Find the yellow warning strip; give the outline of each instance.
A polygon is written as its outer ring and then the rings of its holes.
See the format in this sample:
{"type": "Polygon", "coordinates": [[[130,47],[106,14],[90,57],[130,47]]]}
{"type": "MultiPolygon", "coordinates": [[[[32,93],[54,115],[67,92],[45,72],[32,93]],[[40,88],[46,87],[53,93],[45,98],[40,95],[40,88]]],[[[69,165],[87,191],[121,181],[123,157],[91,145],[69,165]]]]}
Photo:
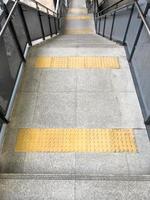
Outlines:
{"type": "Polygon", "coordinates": [[[69,56],[55,57],[47,57],[41,56],[36,58],[35,58],[33,62],[33,66],[37,68],[111,68],[118,69],[120,68],[119,61],[118,57],[102,57],[96,56],[98,57],[93,56],[87,57],[88,56],[83,57],[85,56],[77,57],[79,56],[73,56],[67,57],[69,56]]]}
{"type": "Polygon", "coordinates": [[[84,16],[68,16],[64,18],[67,20],[91,20],[93,18],[90,16],[86,16],[82,15],[84,16]]]}
{"type": "Polygon", "coordinates": [[[72,35],[77,34],[92,34],[95,32],[91,29],[89,28],[85,28],[83,29],[66,29],[64,33],[64,34],[68,34],[72,35]]]}
{"type": "Polygon", "coordinates": [[[109,153],[120,152],[136,152],[137,150],[133,130],[131,129],[52,129],[26,128],[24,129],[20,129],[17,138],[15,150],[17,152],[105,152],[109,153]]]}
{"type": "Polygon", "coordinates": [[[70,8],[68,11],[69,14],[79,14],[77,13],[87,14],[87,9],[85,8],[70,8]]]}

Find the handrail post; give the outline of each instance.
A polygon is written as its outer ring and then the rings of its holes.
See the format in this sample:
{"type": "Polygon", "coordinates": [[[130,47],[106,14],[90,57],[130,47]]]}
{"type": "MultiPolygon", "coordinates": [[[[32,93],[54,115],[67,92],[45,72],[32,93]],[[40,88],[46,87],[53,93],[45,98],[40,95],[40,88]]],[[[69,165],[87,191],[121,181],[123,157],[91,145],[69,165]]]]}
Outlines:
{"type": "Polygon", "coordinates": [[[123,45],[125,45],[125,43],[127,36],[129,28],[133,14],[134,8],[134,3],[131,9],[131,12],[129,18],[127,26],[124,37],[123,41],[123,45]]]}
{"type": "Polygon", "coordinates": [[[60,13],[57,13],[58,26],[58,29],[60,32],[61,26],[60,18],[61,19],[60,13]]]}
{"type": "Polygon", "coordinates": [[[103,34],[103,38],[105,36],[105,32],[106,22],[106,18],[107,18],[105,14],[104,21],[103,34]]]}
{"type": "Polygon", "coordinates": [[[2,110],[2,109],[0,105],[0,118],[4,123],[8,124],[9,122],[9,120],[7,120],[2,110]]]}
{"type": "Polygon", "coordinates": [[[28,42],[31,47],[32,45],[31,39],[27,24],[25,18],[22,8],[20,4],[18,4],[18,8],[22,21],[24,29],[28,42]]]}
{"type": "Polygon", "coordinates": [[[95,0],[93,1],[94,3],[94,21],[96,18],[96,4],[95,0]]]}
{"type": "Polygon", "coordinates": [[[54,23],[55,29],[55,33],[57,36],[57,29],[55,16],[53,16],[54,23]]]}
{"type": "Polygon", "coordinates": [[[116,12],[115,13],[114,11],[112,24],[110,36],[110,40],[112,40],[112,36],[114,27],[115,20],[116,12]]]}
{"type": "MultiPolygon", "coordinates": [[[[129,57],[129,62],[131,62],[133,56],[135,51],[136,46],[138,42],[139,38],[140,37],[143,26],[143,23],[144,25],[142,18],[141,21],[138,31],[136,38],[134,42],[133,47],[131,51],[131,53],[129,57]]],[[[144,12],[143,16],[145,17],[146,16],[149,9],[149,6],[147,6],[144,12]]]]}
{"type": "Polygon", "coordinates": [[[44,28],[43,27],[41,16],[38,4],[36,1],[36,6],[39,20],[41,29],[41,33],[42,33],[43,40],[45,40],[44,28]]]}
{"type": "Polygon", "coordinates": [[[50,35],[52,38],[52,30],[50,17],[48,9],[47,8],[48,19],[49,23],[50,35]]]}
{"type": "Polygon", "coordinates": [[[97,35],[98,33],[98,19],[95,19],[95,29],[97,35]]]}
{"type": "Polygon", "coordinates": [[[100,17],[99,21],[98,34],[100,34],[101,23],[101,19],[100,17]]]}
{"type": "Polygon", "coordinates": [[[93,7],[94,11],[94,20],[95,24],[94,22],[95,26],[95,29],[97,29],[97,23],[96,16],[97,18],[96,13],[96,9],[97,11],[96,7],[97,9],[96,4],[96,0],[93,1],[94,5],[93,4],[94,8],[93,7]]]}
{"type": "MultiPolygon", "coordinates": [[[[22,51],[21,46],[18,39],[17,35],[12,22],[10,18],[9,25],[9,27],[15,42],[16,43],[17,49],[21,58],[23,61],[24,63],[26,61],[24,57],[24,55],[22,51]]],[[[7,8],[5,4],[4,3],[4,7],[7,18],[9,15],[9,13],[7,8]]]]}
{"type": "Polygon", "coordinates": [[[96,0],[96,3],[98,9],[98,0],[96,0]]]}

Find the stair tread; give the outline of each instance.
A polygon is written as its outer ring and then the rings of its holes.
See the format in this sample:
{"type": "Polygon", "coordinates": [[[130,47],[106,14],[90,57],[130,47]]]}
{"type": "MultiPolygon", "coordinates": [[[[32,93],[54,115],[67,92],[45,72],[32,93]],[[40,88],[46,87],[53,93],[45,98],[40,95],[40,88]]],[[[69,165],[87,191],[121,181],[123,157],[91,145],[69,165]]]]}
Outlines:
{"type": "Polygon", "coordinates": [[[25,199],[42,199],[46,200],[53,199],[63,199],[67,200],[80,199],[94,199],[97,197],[96,199],[112,199],[113,197],[116,199],[129,199],[131,196],[133,200],[138,198],[136,197],[140,197],[143,199],[149,199],[149,187],[150,181],[138,181],[124,180],[126,181],[118,180],[90,180],[79,180],[75,179],[69,180],[68,179],[64,180],[60,179],[56,180],[42,179],[36,180],[38,179],[23,179],[25,180],[19,179],[0,179],[0,195],[3,200],[14,199],[24,200],[25,199]]]}
{"type": "Polygon", "coordinates": [[[0,176],[0,180],[97,180],[106,181],[104,180],[111,181],[150,181],[150,175],[114,175],[110,174],[106,175],[88,174],[64,174],[42,173],[5,173],[1,173],[0,176]]]}

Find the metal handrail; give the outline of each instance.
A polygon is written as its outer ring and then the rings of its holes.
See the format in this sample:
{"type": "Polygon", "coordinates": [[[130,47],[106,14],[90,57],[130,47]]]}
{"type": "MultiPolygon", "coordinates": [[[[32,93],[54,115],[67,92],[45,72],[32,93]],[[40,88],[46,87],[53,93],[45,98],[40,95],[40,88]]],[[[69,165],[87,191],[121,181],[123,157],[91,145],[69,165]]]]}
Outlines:
{"type": "Polygon", "coordinates": [[[29,0],[32,2],[39,5],[47,10],[48,10],[54,14],[58,15],[57,14],[57,13],[44,5],[41,3],[35,0],[29,0]]]}
{"type": "MultiPolygon", "coordinates": [[[[125,42],[127,35],[128,31],[132,16],[134,8],[135,6],[136,8],[141,20],[140,26],[138,30],[138,33],[135,40],[133,47],[131,51],[131,53],[129,57],[129,62],[131,61],[135,50],[135,48],[137,44],[140,34],[142,30],[143,24],[145,27],[147,32],[150,37],[150,28],[148,23],[146,19],[146,15],[148,11],[148,6],[146,9],[144,12],[144,14],[137,0],[134,0],[133,3],[127,4],[119,7],[113,10],[109,11],[106,13],[99,16],[96,16],[95,14],[95,24],[97,24],[97,20],[100,20],[101,22],[101,18],[104,18],[104,21],[103,34],[101,35],[105,36],[105,28],[107,16],[111,14],[113,15],[112,27],[111,28],[110,39],[112,39],[112,35],[113,31],[115,18],[116,16],[116,12],[124,8],[128,7],[132,5],[131,12],[129,18],[129,19],[125,33],[124,38],[122,44],[125,44],[125,42]]],[[[118,5],[119,3],[125,1],[123,0],[120,1],[112,5],[105,9],[105,10],[109,8],[115,6],[113,5],[118,5]]],[[[104,9],[103,10],[104,12],[104,9]]],[[[99,26],[100,28],[100,25],[99,26]]]]}
{"type": "MultiPolygon", "coordinates": [[[[135,4],[136,7],[142,21],[145,26],[146,29],[150,37],[150,29],[149,25],[144,16],[142,9],[140,7],[138,2],[136,1],[138,0],[134,0],[134,2],[132,3],[130,3],[115,9],[110,11],[111,12],[106,13],[95,18],[96,20],[106,16],[109,14],[111,14],[120,10],[127,7],[135,4]]],[[[120,1],[110,6],[105,9],[104,9],[97,14],[104,12],[103,11],[107,9],[107,10],[115,5],[118,5],[120,3],[124,1],[125,0],[120,0],[120,1]]]]}
{"type": "Polygon", "coordinates": [[[59,3],[60,5],[60,0],[58,0],[56,6],[56,10],[58,13],[59,3]]]}
{"type": "Polygon", "coordinates": [[[120,7],[110,11],[104,14],[97,17],[95,18],[98,19],[99,19],[105,16],[106,15],[110,15],[115,12],[116,12],[125,8],[133,5],[135,3],[133,2],[134,3],[129,3],[125,5],[121,6],[120,7]]]}
{"type": "MultiPolygon", "coordinates": [[[[29,0],[34,3],[35,3],[35,6],[28,5],[20,0],[12,0],[10,3],[6,4],[2,2],[3,11],[1,15],[2,16],[1,20],[2,20],[4,16],[5,19],[3,24],[0,28],[0,38],[3,42],[3,36],[5,33],[8,27],[9,27],[10,33],[14,41],[14,45],[15,45],[18,52],[18,57],[20,57],[20,62],[18,63],[19,67],[15,79],[18,80],[20,75],[19,74],[22,69],[23,64],[24,62],[25,64],[26,60],[25,52],[28,46],[32,46],[32,41],[37,39],[41,39],[45,40],[48,36],[52,37],[54,33],[56,35],[60,32],[61,26],[61,18],[62,18],[59,12],[64,9],[63,8],[64,4],[60,5],[59,9],[56,13],[42,4],[35,0],[29,0]],[[35,16],[37,13],[37,19],[39,22],[39,31],[41,31],[42,32],[38,35],[39,36],[34,38],[31,34],[30,30],[31,28],[26,19],[26,15],[23,13],[29,10],[35,11],[35,16]],[[21,46],[21,39],[17,33],[16,27],[14,26],[16,15],[13,19],[13,13],[14,15],[17,9],[18,14],[21,19],[20,24],[22,24],[23,30],[26,38],[24,46],[21,46]],[[42,16],[46,16],[48,20],[47,23],[49,24],[45,25],[43,22],[42,16]],[[48,33],[47,31],[48,28],[48,33]]],[[[4,121],[3,122],[3,123],[7,123],[9,122],[6,117],[5,114],[1,108],[0,111],[0,120],[4,121]]],[[[15,91],[10,91],[11,95],[15,91]]],[[[8,108],[9,107],[5,108],[7,110],[8,108]]],[[[13,86],[12,89],[14,90],[13,86]]],[[[10,99],[7,100],[10,101],[10,99]]]]}
{"type": "MultiPolygon", "coordinates": [[[[6,29],[8,24],[11,19],[12,15],[14,12],[16,8],[16,7],[20,1],[22,3],[20,0],[15,0],[15,2],[11,9],[7,18],[5,22],[0,31],[0,38],[2,36],[6,29]]],[[[35,0],[31,0],[29,1],[36,3],[34,4],[42,6],[48,11],[49,10],[50,11],[52,11],[57,17],[57,13],[48,8],[42,4],[35,0]]],[[[48,12],[46,13],[49,14],[48,12]]]]}
{"type": "MultiPolygon", "coordinates": [[[[133,72],[133,78],[136,84],[138,83],[140,85],[136,85],[137,93],[138,91],[139,96],[141,99],[140,104],[141,102],[142,107],[144,107],[144,115],[146,105],[143,102],[143,93],[141,93],[140,83],[137,77],[137,73],[133,70],[136,70],[136,65],[141,64],[142,61],[137,59],[137,56],[139,56],[139,51],[141,47],[140,39],[142,41],[143,41],[142,37],[149,37],[150,35],[150,26],[147,19],[147,15],[149,11],[150,7],[150,2],[139,3],[138,0],[134,0],[128,4],[124,2],[115,8],[114,6],[118,5],[120,3],[124,1],[122,0],[104,9],[98,13],[94,12],[95,25],[96,31],[97,34],[124,45],[126,50],[127,58],[131,68],[131,72],[133,72]],[[121,28],[119,27],[122,22],[123,19],[125,19],[125,23],[122,24],[121,28]],[[136,33],[132,32],[134,27],[133,26],[136,26],[136,33]],[[124,14],[126,14],[125,18],[124,14]],[[131,21],[133,20],[134,22],[131,21]],[[144,31],[144,36],[143,34],[144,31]],[[135,21],[135,25],[134,24],[135,21]]],[[[150,124],[150,115],[148,116],[144,116],[145,122],[145,124],[150,124]]],[[[94,6],[97,6],[95,2],[94,6]]],[[[96,8],[95,11],[97,10],[96,8]]],[[[141,77],[144,78],[146,77],[141,77]]]]}
{"type": "Polygon", "coordinates": [[[99,7],[102,6],[105,0],[103,0],[99,5],[99,7]]]}
{"type": "Polygon", "coordinates": [[[125,0],[121,0],[107,7],[100,11],[95,14],[98,14],[103,13],[103,12],[108,10],[113,7],[119,4],[125,0]]]}
{"type": "MultiPolygon", "coordinates": [[[[32,3],[36,3],[34,4],[39,6],[39,9],[41,7],[47,11],[48,9],[48,12],[49,12],[53,14],[55,16],[57,16],[57,13],[44,5],[39,2],[35,0],[28,0],[32,2],[32,3]]],[[[31,6],[32,7],[32,6],[28,4],[23,1],[19,0],[20,3],[26,5],[31,6]]],[[[47,12],[45,12],[45,11],[40,9],[40,11],[44,12],[47,13],[47,12]]],[[[36,8],[36,7],[33,7],[33,8],[37,9],[36,8]]],[[[15,0],[15,1],[16,1],[17,0],[15,0]]]]}
{"type": "Polygon", "coordinates": [[[15,0],[15,2],[10,12],[9,13],[9,14],[3,26],[2,25],[2,29],[0,31],[0,38],[2,36],[6,29],[8,24],[11,19],[13,12],[14,12],[19,1],[20,0],[15,0]]]}
{"type": "Polygon", "coordinates": [[[135,5],[142,20],[144,25],[145,25],[145,27],[150,37],[150,28],[147,21],[145,19],[143,12],[140,7],[138,2],[136,1],[135,0],[135,5]]]}

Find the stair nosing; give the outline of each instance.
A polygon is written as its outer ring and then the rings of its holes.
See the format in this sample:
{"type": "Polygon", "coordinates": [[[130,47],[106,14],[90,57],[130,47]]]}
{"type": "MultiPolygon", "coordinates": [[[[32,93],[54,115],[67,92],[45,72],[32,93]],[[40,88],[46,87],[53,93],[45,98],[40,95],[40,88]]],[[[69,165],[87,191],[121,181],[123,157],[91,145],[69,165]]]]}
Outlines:
{"type": "Polygon", "coordinates": [[[107,181],[150,181],[150,175],[101,175],[93,174],[95,175],[84,174],[86,175],[80,174],[36,174],[18,173],[1,173],[0,175],[0,179],[19,179],[26,180],[24,179],[33,180],[90,180],[107,181]]]}

